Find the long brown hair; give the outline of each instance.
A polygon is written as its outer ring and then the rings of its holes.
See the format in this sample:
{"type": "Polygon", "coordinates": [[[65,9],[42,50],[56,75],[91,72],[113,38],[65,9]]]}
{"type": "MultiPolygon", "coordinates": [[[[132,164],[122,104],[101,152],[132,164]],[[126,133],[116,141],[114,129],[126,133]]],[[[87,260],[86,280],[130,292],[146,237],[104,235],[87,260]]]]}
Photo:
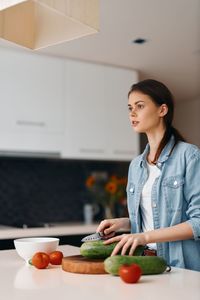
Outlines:
{"type": "Polygon", "coordinates": [[[170,139],[172,135],[174,136],[175,140],[174,148],[176,144],[180,141],[185,141],[185,140],[178,130],[173,127],[172,124],[174,113],[174,101],[173,96],[169,89],[162,83],[158,81],[151,79],[147,79],[132,85],[128,94],[128,98],[132,92],[137,91],[149,96],[152,100],[157,106],[161,106],[162,104],[166,104],[168,108],[167,114],[163,117],[166,128],[166,130],[162,139],[159,145],[153,161],[152,162],[152,163],[156,163],[163,149],[170,139]]]}

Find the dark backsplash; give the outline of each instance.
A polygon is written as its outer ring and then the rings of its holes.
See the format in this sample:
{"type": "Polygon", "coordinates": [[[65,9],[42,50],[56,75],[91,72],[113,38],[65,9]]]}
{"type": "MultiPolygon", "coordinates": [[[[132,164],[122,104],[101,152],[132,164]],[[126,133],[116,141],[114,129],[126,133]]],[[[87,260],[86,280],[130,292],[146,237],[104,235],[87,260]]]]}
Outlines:
{"type": "MultiPolygon", "coordinates": [[[[90,173],[94,171],[105,171],[109,174],[115,174],[121,176],[127,176],[129,162],[94,161],[72,160],[51,159],[37,158],[10,158],[0,157],[0,224],[10,225],[29,224],[60,222],[78,222],[83,220],[83,206],[87,201],[87,193],[85,189],[85,180],[90,173]]],[[[96,216],[96,219],[101,219],[101,210],[100,214],[96,216]]]]}

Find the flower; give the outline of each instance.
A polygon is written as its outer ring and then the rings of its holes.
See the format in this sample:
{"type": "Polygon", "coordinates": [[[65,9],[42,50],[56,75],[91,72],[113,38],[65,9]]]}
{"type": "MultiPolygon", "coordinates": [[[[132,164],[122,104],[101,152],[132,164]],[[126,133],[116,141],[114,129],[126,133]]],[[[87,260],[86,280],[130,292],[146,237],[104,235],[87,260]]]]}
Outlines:
{"type": "Polygon", "coordinates": [[[112,195],[114,195],[115,194],[117,190],[117,186],[116,182],[108,182],[105,186],[105,190],[112,195]]]}
{"type": "Polygon", "coordinates": [[[87,179],[86,182],[86,186],[88,189],[92,188],[93,184],[94,186],[95,180],[94,176],[90,175],[87,179]]]}
{"type": "Polygon", "coordinates": [[[125,177],[119,177],[115,175],[108,176],[107,173],[93,173],[87,177],[85,184],[87,189],[90,193],[91,196],[93,200],[102,205],[104,208],[107,207],[113,208],[116,203],[120,205],[125,206],[126,204],[126,190],[127,178],[125,177]]]}

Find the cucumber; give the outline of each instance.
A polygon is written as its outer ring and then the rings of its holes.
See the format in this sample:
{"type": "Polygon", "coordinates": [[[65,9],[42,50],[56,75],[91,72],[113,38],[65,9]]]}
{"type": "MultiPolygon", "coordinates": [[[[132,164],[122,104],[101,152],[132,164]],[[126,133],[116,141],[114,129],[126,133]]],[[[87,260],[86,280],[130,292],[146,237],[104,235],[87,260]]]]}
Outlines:
{"type": "MultiPolygon", "coordinates": [[[[88,258],[97,258],[95,259],[102,258],[106,258],[110,256],[113,250],[117,243],[117,242],[106,245],[104,245],[102,240],[98,241],[91,241],[85,242],[81,245],[80,250],[81,255],[88,258]]],[[[135,251],[133,255],[138,255],[136,256],[142,255],[144,248],[143,246],[138,246],[135,251]]]]}
{"type": "Polygon", "coordinates": [[[162,273],[167,270],[168,266],[167,265],[166,261],[161,257],[155,256],[130,256],[124,255],[126,256],[119,255],[115,255],[117,256],[112,256],[105,259],[104,264],[105,271],[113,275],[118,275],[118,272],[121,265],[129,265],[134,263],[139,265],[141,267],[143,275],[158,274],[162,273]]]}

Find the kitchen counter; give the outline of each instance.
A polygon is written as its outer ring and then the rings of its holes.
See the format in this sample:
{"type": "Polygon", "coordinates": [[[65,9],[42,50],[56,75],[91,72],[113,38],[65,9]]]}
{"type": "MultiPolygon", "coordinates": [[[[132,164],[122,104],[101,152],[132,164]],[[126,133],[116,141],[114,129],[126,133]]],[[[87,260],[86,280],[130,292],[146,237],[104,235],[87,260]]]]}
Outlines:
{"type": "Polygon", "coordinates": [[[56,224],[52,225],[54,226],[46,227],[26,228],[22,228],[8,227],[4,226],[0,228],[0,239],[13,239],[22,237],[43,236],[60,236],[87,234],[95,232],[98,225],[99,224],[95,224],[73,223],[67,223],[65,224],[60,223],[56,224]]]}
{"type": "MultiPolygon", "coordinates": [[[[58,266],[43,270],[39,270],[31,266],[27,266],[23,260],[18,255],[15,250],[2,250],[0,253],[0,285],[1,299],[6,300],[41,300],[46,299],[50,300],[63,299],[71,299],[78,300],[82,299],[93,300],[111,299],[118,300],[127,299],[150,300],[163,300],[176,299],[186,300],[190,299],[195,300],[199,300],[200,294],[200,272],[193,271],[176,268],[172,268],[171,272],[158,275],[150,275],[142,276],[140,280],[137,284],[127,284],[121,281],[119,277],[108,275],[93,275],[77,274],[65,272],[58,266]]],[[[65,256],[79,254],[79,248],[66,245],[64,246],[59,246],[59,250],[63,251],[65,256]]]]}

